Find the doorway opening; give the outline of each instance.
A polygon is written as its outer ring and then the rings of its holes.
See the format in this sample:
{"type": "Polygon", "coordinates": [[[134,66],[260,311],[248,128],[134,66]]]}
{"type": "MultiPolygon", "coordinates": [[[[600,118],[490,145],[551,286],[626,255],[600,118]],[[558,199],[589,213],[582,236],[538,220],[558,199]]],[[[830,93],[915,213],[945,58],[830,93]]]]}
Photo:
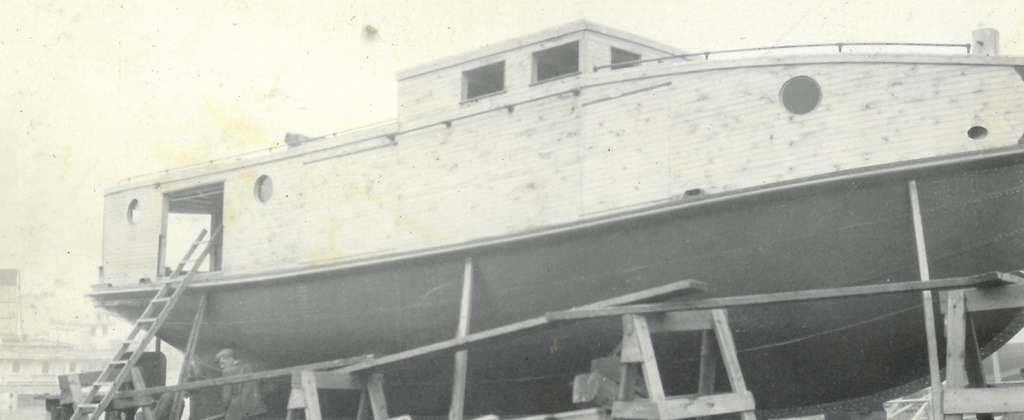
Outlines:
{"type": "MultiPolygon", "coordinates": [[[[170,277],[199,233],[203,228],[208,231],[207,240],[211,233],[220,228],[223,222],[223,183],[217,183],[166,193],[164,201],[164,214],[162,230],[160,238],[160,256],[158,264],[158,277],[170,277]]],[[[223,231],[211,244],[210,254],[196,272],[220,271],[222,262],[223,231]]],[[[196,258],[203,249],[200,245],[193,254],[192,259],[196,258]]],[[[186,272],[192,267],[190,262],[181,271],[186,272]]]]}

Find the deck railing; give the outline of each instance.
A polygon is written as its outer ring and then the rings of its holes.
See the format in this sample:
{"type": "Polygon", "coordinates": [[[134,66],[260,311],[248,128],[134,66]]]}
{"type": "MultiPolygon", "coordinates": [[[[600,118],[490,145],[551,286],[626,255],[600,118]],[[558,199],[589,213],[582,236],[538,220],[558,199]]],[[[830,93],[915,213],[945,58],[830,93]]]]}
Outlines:
{"type": "Polygon", "coordinates": [[[683,54],[639,60],[627,61],[593,67],[594,71],[610,68],[618,68],[634,66],[652,62],[660,63],[671,60],[686,59],[697,57],[703,57],[705,61],[710,59],[711,55],[720,55],[746,52],[780,50],[803,48],[817,48],[828,47],[837,48],[838,53],[843,53],[843,47],[872,46],[880,46],[884,47],[893,46],[918,47],[959,48],[964,48],[969,55],[971,48],[971,43],[956,44],[940,43],[916,43],[894,42],[855,42],[851,43],[834,43],[800,44],[747,48],[718,50],[683,54]]]}

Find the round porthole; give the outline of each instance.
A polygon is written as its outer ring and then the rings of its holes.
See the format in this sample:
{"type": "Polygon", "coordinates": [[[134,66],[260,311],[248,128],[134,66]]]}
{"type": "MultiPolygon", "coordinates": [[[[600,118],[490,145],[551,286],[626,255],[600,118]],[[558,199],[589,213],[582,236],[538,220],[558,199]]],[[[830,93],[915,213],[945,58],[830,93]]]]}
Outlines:
{"type": "Polygon", "coordinates": [[[132,199],[128,206],[127,213],[127,221],[131,224],[135,224],[138,220],[140,211],[139,208],[139,203],[137,199],[132,199]]]}
{"type": "Polygon", "coordinates": [[[975,140],[979,140],[984,138],[987,136],[988,132],[987,128],[980,126],[972,126],[967,132],[968,137],[975,140]]]}
{"type": "Polygon", "coordinates": [[[813,78],[806,76],[797,76],[790,79],[783,84],[780,93],[780,99],[785,108],[792,113],[800,115],[806,114],[812,111],[819,104],[822,97],[821,87],[813,78]]]}
{"type": "Polygon", "coordinates": [[[254,188],[254,194],[259,201],[266,202],[273,196],[273,183],[271,178],[266,175],[261,175],[256,181],[254,188]]]}

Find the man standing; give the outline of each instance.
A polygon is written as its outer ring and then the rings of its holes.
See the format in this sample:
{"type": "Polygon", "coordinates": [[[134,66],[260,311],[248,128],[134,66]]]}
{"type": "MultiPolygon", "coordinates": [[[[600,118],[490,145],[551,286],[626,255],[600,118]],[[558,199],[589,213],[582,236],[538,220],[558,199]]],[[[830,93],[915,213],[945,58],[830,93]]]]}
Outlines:
{"type": "MultiPolygon", "coordinates": [[[[239,420],[253,418],[266,413],[267,409],[262,399],[257,380],[238,384],[227,385],[222,388],[222,398],[225,405],[225,420],[239,420]]],[[[251,373],[252,369],[248,364],[236,358],[234,350],[229,348],[222,350],[215,355],[222,372],[223,377],[251,373]]]]}

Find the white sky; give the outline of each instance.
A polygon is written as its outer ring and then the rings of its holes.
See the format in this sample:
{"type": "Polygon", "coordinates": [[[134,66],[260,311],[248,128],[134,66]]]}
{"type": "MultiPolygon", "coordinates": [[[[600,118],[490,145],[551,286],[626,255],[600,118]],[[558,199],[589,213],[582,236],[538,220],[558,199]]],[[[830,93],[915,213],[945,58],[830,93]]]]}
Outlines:
{"type": "Polygon", "coordinates": [[[395,70],[582,18],[695,51],[796,43],[882,41],[965,43],[977,27],[999,28],[1003,55],[1024,55],[1024,0],[1005,0],[937,2],[898,0],[751,2],[725,1],[390,1],[384,2],[340,1],[275,2],[235,0],[212,6],[209,1],[135,2],[104,0],[85,2],[0,0],[0,267],[20,268],[27,288],[49,288],[58,278],[73,286],[59,291],[69,302],[95,280],[100,261],[102,192],[121,178],[278,144],[286,131],[321,134],[391,118],[395,108],[395,70]],[[364,38],[362,28],[371,24],[380,31],[375,39],[364,38]]]}

